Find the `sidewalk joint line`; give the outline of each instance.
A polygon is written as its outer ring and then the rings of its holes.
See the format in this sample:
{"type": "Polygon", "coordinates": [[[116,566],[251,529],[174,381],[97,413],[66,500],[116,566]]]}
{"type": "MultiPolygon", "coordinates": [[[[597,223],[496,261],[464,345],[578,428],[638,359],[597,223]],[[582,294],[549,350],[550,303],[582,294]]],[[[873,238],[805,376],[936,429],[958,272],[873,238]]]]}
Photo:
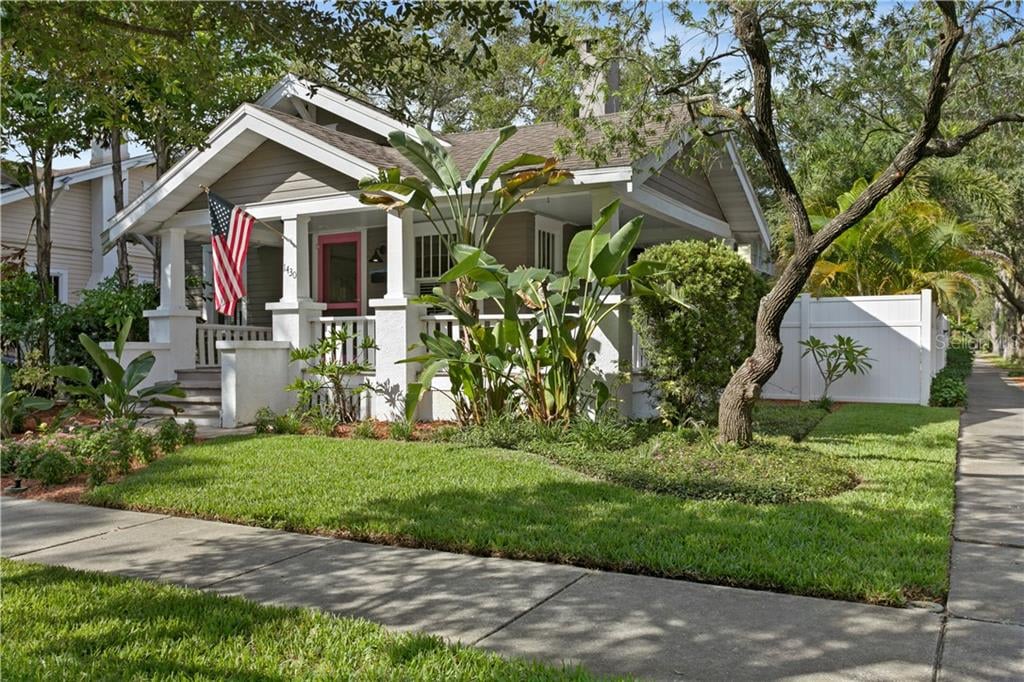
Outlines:
{"type": "Polygon", "coordinates": [[[939,632],[936,645],[936,650],[931,679],[933,682],[937,682],[938,677],[941,667],[944,648],[944,640],[949,616],[948,613],[944,613],[941,620],[939,632]]]}
{"type": "Polygon", "coordinates": [[[577,583],[585,577],[592,573],[585,571],[575,578],[525,610],[506,621],[477,639],[471,642],[469,646],[476,646],[485,639],[508,627],[510,625],[549,601],[577,583]]]}
{"type": "Polygon", "coordinates": [[[960,615],[952,612],[948,612],[948,616],[955,619],[990,624],[1004,625],[1021,628],[1024,628],[1024,623],[1020,623],[1012,621],[1007,621],[995,620],[970,616],[960,615]]]}
{"type": "Polygon", "coordinates": [[[954,535],[953,539],[958,542],[969,544],[996,547],[1018,549],[1024,549],[1024,544],[995,542],[991,542],[980,540],[974,540],[961,538],[954,535]]]}
{"type": "Polygon", "coordinates": [[[99,537],[123,530],[133,529],[141,526],[170,519],[172,516],[161,516],[160,518],[147,520],[125,526],[120,526],[110,530],[103,531],[89,535],[80,537],[24,552],[10,555],[10,558],[17,558],[59,547],[99,537]]]}
{"type": "Polygon", "coordinates": [[[248,574],[253,573],[278,564],[301,556],[320,549],[327,546],[327,542],[325,544],[307,549],[271,562],[259,565],[230,576],[197,586],[197,589],[207,589],[248,574]]]}

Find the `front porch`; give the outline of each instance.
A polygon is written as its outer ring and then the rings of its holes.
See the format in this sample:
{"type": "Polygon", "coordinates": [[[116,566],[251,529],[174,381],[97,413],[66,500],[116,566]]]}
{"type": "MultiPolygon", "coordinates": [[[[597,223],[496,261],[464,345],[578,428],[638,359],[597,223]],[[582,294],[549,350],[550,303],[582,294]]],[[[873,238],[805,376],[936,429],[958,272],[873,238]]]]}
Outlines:
{"type": "MultiPolygon", "coordinates": [[[[249,297],[234,319],[227,320],[212,311],[209,258],[202,255],[209,230],[195,210],[177,214],[158,233],[162,247],[160,307],[146,313],[151,329],[149,345],[160,357],[154,378],[170,378],[194,370],[206,371],[206,378],[220,380],[220,420],[226,428],[250,422],[260,406],[282,411],[292,406],[295,397],[283,389],[297,376],[298,366],[289,362],[289,350],[313,343],[341,329],[349,336],[338,352],[341,363],[362,359],[373,369],[364,379],[377,388],[364,404],[364,416],[387,420],[401,418],[403,397],[417,374],[417,366],[401,363],[422,334],[440,331],[458,339],[461,330],[455,320],[413,302],[418,295],[430,291],[451,264],[442,243],[429,223],[417,223],[411,210],[399,216],[362,206],[358,209],[260,217],[272,226],[280,226],[282,237],[261,226],[253,234],[252,249],[261,256],[249,258],[246,275],[249,297]],[[365,338],[377,346],[367,354],[360,350],[365,338]],[[203,289],[195,289],[196,274],[202,274],[203,289]]],[[[546,213],[536,212],[537,205],[509,216],[488,249],[507,266],[535,265],[562,270],[565,250],[575,231],[612,198],[603,191],[545,200],[546,213]]],[[[600,370],[610,374],[634,364],[632,332],[624,315],[594,344],[600,370]]],[[[422,419],[451,418],[449,402],[434,391],[423,402],[422,419]]],[[[484,323],[497,321],[497,316],[483,315],[484,323]]],[[[438,388],[448,384],[445,377],[436,378],[438,388]]]]}

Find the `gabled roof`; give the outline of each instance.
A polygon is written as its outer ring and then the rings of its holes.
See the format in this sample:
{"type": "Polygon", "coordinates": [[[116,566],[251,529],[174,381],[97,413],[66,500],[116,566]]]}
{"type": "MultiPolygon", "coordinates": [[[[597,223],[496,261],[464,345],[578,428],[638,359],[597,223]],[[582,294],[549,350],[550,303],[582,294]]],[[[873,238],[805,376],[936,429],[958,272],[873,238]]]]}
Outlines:
{"type": "MultiPolygon", "coordinates": [[[[327,86],[317,84],[292,74],[287,74],[254,104],[266,108],[280,110],[284,103],[291,101],[294,107],[294,100],[307,103],[336,115],[378,135],[385,140],[390,132],[401,131],[411,136],[416,137],[414,128],[394,118],[381,108],[343,94],[327,86]]],[[[299,107],[295,107],[301,119],[302,112],[299,107]]],[[[439,138],[445,144],[444,138],[439,138]]]]}
{"type": "MultiPolygon", "coordinates": [[[[112,163],[101,164],[54,170],[54,191],[82,182],[93,180],[113,173],[112,163]]],[[[0,194],[0,205],[4,205],[34,196],[34,189],[32,185],[20,186],[13,180],[9,188],[5,179],[4,188],[0,194]]],[[[155,162],[153,154],[143,154],[122,160],[122,170],[126,171],[132,168],[151,165],[155,162]]]]}

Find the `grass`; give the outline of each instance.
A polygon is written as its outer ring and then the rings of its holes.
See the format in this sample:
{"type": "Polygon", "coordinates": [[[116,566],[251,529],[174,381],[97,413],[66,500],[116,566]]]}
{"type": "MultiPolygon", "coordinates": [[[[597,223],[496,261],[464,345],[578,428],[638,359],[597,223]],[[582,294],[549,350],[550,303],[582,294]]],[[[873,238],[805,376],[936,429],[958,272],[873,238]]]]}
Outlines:
{"type": "Polygon", "coordinates": [[[544,455],[555,462],[589,475],[636,489],[692,499],[731,500],[755,504],[784,503],[827,497],[857,485],[857,475],[838,456],[813,451],[782,438],[760,439],[747,449],[716,444],[714,431],[686,431],[660,434],[648,442],[623,450],[614,451],[555,443],[527,442],[521,449],[544,455]]]}
{"type": "Polygon", "coordinates": [[[848,405],[822,419],[801,444],[809,453],[834,458],[855,473],[862,484],[835,496],[784,505],[752,505],[729,500],[689,500],[637,490],[593,478],[529,453],[430,443],[352,441],[304,436],[276,436],[227,439],[186,448],[119,482],[92,490],[86,500],[102,505],[153,510],[374,541],[470,553],[532,559],[895,605],[917,598],[943,599],[947,590],[947,561],[953,502],[953,474],[958,423],[958,410],[904,405],[848,405]]]}
{"type": "Polygon", "coordinates": [[[753,416],[755,432],[765,435],[784,436],[798,442],[804,439],[807,435],[828,413],[826,409],[809,404],[783,404],[760,402],[754,408],[753,416]]]}
{"type": "Polygon", "coordinates": [[[354,618],[338,618],[313,610],[262,606],[237,598],[220,597],[192,590],[60,568],[0,560],[4,592],[1,608],[3,632],[2,653],[5,679],[32,680],[66,679],[257,680],[285,679],[448,680],[582,680],[591,678],[579,669],[557,669],[526,661],[508,660],[472,648],[447,644],[435,636],[390,633],[380,626],[354,618]]]}
{"type": "Polygon", "coordinates": [[[1024,376],[1024,359],[1016,358],[1012,358],[1008,359],[1001,356],[990,353],[983,356],[986,360],[1007,371],[1008,376],[1013,377],[1024,376]]]}

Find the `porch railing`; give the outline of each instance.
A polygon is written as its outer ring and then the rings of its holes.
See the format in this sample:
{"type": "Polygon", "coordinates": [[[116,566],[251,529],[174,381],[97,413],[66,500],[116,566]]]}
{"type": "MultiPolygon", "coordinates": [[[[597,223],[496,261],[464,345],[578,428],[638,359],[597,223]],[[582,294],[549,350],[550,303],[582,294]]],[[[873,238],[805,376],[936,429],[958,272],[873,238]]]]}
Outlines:
{"type": "Polygon", "coordinates": [[[374,348],[364,349],[362,345],[365,338],[375,341],[375,316],[351,316],[347,317],[323,317],[313,321],[313,340],[319,340],[337,331],[342,331],[348,334],[348,338],[339,346],[329,361],[344,364],[355,362],[365,362],[371,366],[375,366],[376,360],[376,352],[374,348]]]}
{"type": "MultiPolygon", "coordinates": [[[[439,332],[456,340],[461,339],[461,326],[456,317],[448,314],[429,314],[421,317],[424,331],[430,335],[439,332]]],[[[482,314],[478,319],[487,327],[492,327],[505,318],[502,314],[482,314]]],[[[534,339],[539,341],[543,336],[543,331],[538,325],[531,332],[534,339]]],[[[518,315],[520,320],[525,320],[533,318],[532,314],[527,313],[518,315]]]]}
{"type": "Polygon", "coordinates": [[[216,347],[216,342],[221,340],[242,341],[267,341],[272,340],[272,327],[266,327],[243,325],[198,324],[196,335],[196,367],[217,367],[220,363],[220,354],[216,347]]]}

